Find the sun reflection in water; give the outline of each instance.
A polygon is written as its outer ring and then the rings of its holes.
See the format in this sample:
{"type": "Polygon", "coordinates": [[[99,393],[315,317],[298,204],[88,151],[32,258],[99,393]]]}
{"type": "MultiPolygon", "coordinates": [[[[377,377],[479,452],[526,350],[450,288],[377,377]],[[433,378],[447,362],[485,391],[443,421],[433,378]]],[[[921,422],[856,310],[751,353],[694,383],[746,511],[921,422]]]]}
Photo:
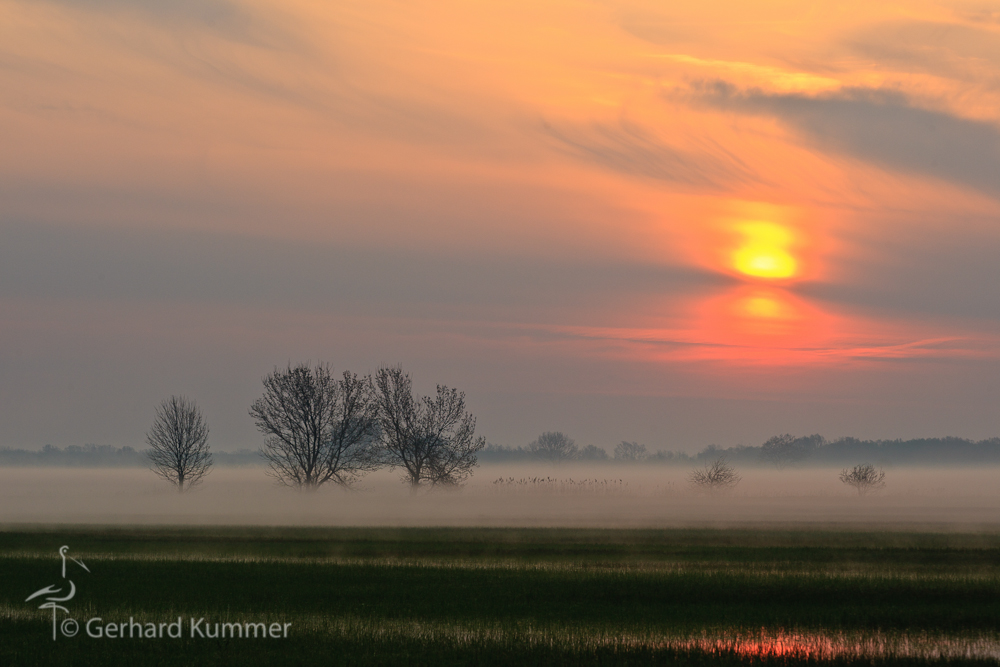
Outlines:
{"type": "Polygon", "coordinates": [[[842,328],[838,317],[824,311],[816,305],[797,295],[790,289],[753,284],[736,286],[702,299],[697,307],[696,324],[696,337],[714,346],[717,355],[752,362],[777,363],[790,363],[800,358],[804,351],[827,346],[842,328]]]}
{"type": "Polygon", "coordinates": [[[787,310],[780,301],[768,295],[756,295],[744,298],[738,303],[744,314],[750,317],[772,319],[780,318],[788,316],[787,310]]]}
{"type": "Polygon", "coordinates": [[[840,659],[864,659],[868,660],[903,659],[936,660],[956,658],[994,660],[1000,658],[1000,643],[995,635],[937,636],[897,634],[874,632],[870,633],[776,632],[763,630],[759,633],[738,633],[727,636],[691,639],[678,643],[681,647],[711,654],[735,655],[752,659],[785,658],[807,661],[834,661],[840,659]]]}
{"type": "Polygon", "coordinates": [[[741,335],[795,336],[805,334],[811,327],[810,318],[820,315],[816,309],[787,289],[768,288],[751,285],[744,285],[729,290],[710,300],[705,312],[713,327],[723,332],[741,335]]]}

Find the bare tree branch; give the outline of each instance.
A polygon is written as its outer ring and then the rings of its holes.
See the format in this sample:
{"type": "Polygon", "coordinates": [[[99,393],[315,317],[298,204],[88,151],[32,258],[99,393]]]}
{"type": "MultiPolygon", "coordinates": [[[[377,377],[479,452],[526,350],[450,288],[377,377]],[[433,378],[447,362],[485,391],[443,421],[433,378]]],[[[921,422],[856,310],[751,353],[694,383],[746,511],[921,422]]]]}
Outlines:
{"type": "Polygon", "coordinates": [[[328,365],[318,365],[314,368],[302,364],[283,370],[276,370],[264,378],[264,395],[251,405],[250,412],[258,429],[266,438],[260,454],[269,462],[269,473],[283,484],[315,489],[329,481],[347,487],[365,473],[378,467],[377,444],[377,407],[372,399],[370,379],[345,371],[339,380],[335,379],[328,365]]]}
{"type": "Polygon", "coordinates": [[[689,480],[698,487],[709,490],[716,490],[734,487],[742,479],[735,469],[722,458],[718,458],[702,468],[697,469],[691,473],[689,480]]]}
{"type": "Polygon", "coordinates": [[[476,453],[486,446],[485,438],[475,438],[475,418],[466,412],[463,392],[439,385],[435,396],[417,399],[413,394],[411,378],[398,367],[382,367],[375,374],[374,389],[379,409],[379,427],[385,461],[390,466],[404,469],[406,479],[414,489],[424,484],[449,486],[460,484],[471,475],[477,463],[476,453]]]}
{"type": "Polygon", "coordinates": [[[200,411],[194,402],[178,396],[172,396],[157,407],[154,422],[146,438],[150,448],[147,454],[152,470],[159,476],[177,486],[179,492],[200,482],[210,470],[212,459],[207,442],[209,430],[200,411]]]}
{"type": "Polygon", "coordinates": [[[885,487],[885,481],[886,473],[881,469],[867,463],[854,466],[851,470],[845,469],[840,473],[839,477],[842,482],[853,487],[857,490],[859,496],[865,496],[871,493],[876,492],[885,487]]]}

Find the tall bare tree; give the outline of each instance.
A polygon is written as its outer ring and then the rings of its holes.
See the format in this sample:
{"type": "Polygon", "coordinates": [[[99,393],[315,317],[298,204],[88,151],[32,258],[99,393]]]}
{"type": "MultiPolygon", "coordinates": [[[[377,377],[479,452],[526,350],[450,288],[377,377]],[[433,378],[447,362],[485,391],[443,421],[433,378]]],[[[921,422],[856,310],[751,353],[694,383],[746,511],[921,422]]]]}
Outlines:
{"type": "Polygon", "coordinates": [[[377,406],[372,399],[370,379],[345,371],[339,380],[335,378],[329,366],[321,364],[311,368],[304,363],[282,370],[277,368],[263,379],[264,395],[252,404],[250,411],[258,430],[266,437],[260,454],[268,461],[271,475],[284,484],[314,489],[330,481],[346,487],[366,472],[378,468],[377,431],[377,406]]]}
{"type": "Polygon", "coordinates": [[[150,448],[147,453],[151,468],[157,475],[177,486],[179,492],[198,483],[209,471],[212,464],[212,458],[207,441],[209,429],[197,405],[183,397],[172,396],[157,407],[154,422],[146,438],[150,448]]]}
{"type": "Polygon", "coordinates": [[[485,447],[485,437],[475,438],[476,419],[465,410],[465,393],[438,384],[435,397],[417,397],[413,394],[411,377],[398,366],[379,368],[374,379],[374,390],[379,409],[379,429],[383,450],[384,462],[392,467],[405,469],[405,478],[414,490],[423,485],[458,485],[469,477],[477,463],[476,453],[485,447]]]}

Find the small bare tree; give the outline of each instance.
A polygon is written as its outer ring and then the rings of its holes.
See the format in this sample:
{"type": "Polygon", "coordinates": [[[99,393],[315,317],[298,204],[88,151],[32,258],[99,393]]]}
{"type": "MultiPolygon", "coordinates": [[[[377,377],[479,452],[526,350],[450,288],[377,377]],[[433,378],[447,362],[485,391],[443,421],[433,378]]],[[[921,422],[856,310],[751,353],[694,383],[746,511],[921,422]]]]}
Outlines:
{"type": "Polygon", "coordinates": [[[558,462],[576,459],[579,453],[575,441],[561,432],[545,432],[534,441],[528,445],[527,449],[535,456],[544,460],[552,462],[558,462]]]}
{"type": "Polygon", "coordinates": [[[843,483],[853,487],[857,490],[859,496],[865,496],[871,493],[876,492],[885,487],[885,481],[886,473],[882,469],[868,463],[856,465],[851,470],[845,469],[840,473],[839,478],[843,483]]]}
{"type": "Polygon", "coordinates": [[[159,476],[175,485],[180,493],[200,482],[209,471],[212,464],[212,458],[207,441],[209,429],[199,409],[194,402],[182,397],[172,396],[157,406],[153,425],[146,437],[150,449],[147,453],[151,468],[159,476]]]}
{"type": "Polygon", "coordinates": [[[375,375],[374,383],[375,399],[378,406],[379,432],[383,449],[383,461],[394,468],[399,467],[405,470],[405,479],[414,491],[426,483],[432,486],[452,486],[460,484],[471,475],[477,463],[476,453],[486,446],[485,437],[475,438],[476,419],[465,410],[465,393],[438,384],[435,397],[417,397],[413,394],[410,376],[397,366],[380,368],[375,375]]]}
{"type": "Polygon", "coordinates": [[[622,461],[631,461],[635,462],[645,460],[648,456],[648,452],[646,446],[633,442],[623,441],[616,446],[614,452],[614,459],[622,461]]]}
{"type": "Polygon", "coordinates": [[[282,370],[277,369],[263,379],[265,394],[251,405],[250,412],[258,429],[266,438],[261,453],[269,465],[269,473],[283,484],[314,489],[328,482],[348,486],[364,473],[378,467],[377,436],[377,407],[372,397],[370,379],[345,371],[339,380],[334,377],[329,366],[321,364],[314,368],[301,364],[282,370]]]}
{"type": "Polygon", "coordinates": [[[689,477],[690,482],[700,488],[708,490],[717,490],[731,488],[738,484],[742,478],[732,466],[728,464],[724,458],[718,458],[710,463],[693,471],[689,477]]]}

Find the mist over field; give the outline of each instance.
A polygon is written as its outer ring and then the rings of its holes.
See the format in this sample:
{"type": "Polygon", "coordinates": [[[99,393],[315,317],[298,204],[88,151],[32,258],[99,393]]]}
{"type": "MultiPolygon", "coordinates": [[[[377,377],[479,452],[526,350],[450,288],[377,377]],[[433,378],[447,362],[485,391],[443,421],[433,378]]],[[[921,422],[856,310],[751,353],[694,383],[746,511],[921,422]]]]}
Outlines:
{"type": "Polygon", "coordinates": [[[690,664],[726,667],[1000,665],[1000,10],[998,2],[664,2],[660,0],[543,1],[0,0],[0,666],[352,665],[619,666],[690,664]]]}
{"type": "Polygon", "coordinates": [[[959,467],[945,468],[887,467],[886,489],[864,498],[838,480],[840,468],[740,469],[742,480],[732,491],[700,492],[686,479],[694,467],[674,466],[574,464],[482,464],[468,483],[461,488],[421,490],[414,495],[400,480],[400,473],[381,470],[366,477],[350,491],[328,484],[313,493],[279,485],[259,467],[217,468],[201,484],[182,495],[147,470],[132,468],[0,468],[0,524],[129,524],[379,526],[637,527],[719,527],[745,525],[774,525],[884,529],[977,531],[994,528],[1000,521],[1000,467],[959,467]]]}

